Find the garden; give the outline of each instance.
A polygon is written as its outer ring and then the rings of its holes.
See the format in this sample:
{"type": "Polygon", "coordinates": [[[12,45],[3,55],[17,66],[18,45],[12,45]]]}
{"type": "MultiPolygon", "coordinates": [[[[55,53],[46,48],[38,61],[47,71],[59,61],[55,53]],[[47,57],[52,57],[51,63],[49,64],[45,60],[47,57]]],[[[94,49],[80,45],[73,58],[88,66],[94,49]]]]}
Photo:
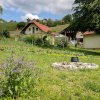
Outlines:
{"type": "Polygon", "coordinates": [[[67,48],[68,47],[63,48],[55,47],[50,48],[50,47],[34,45],[30,43],[28,43],[24,41],[15,41],[14,39],[10,38],[1,38],[0,41],[0,99],[3,100],[31,100],[99,100],[100,96],[100,68],[92,70],[92,69],[71,70],[64,69],[62,70],[56,69],[52,67],[52,63],[57,62],[70,62],[72,56],[76,56],[76,53],[79,58],[80,62],[94,63],[99,65],[100,67],[100,50],[91,50],[79,48],[75,51],[73,47],[67,48]]]}

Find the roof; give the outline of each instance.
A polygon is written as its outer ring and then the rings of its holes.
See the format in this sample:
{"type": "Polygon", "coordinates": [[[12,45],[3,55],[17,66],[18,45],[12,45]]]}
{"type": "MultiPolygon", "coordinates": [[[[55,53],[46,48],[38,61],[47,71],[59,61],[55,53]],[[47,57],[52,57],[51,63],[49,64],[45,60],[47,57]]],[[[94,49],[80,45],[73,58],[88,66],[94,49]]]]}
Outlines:
{"type": "Polygon", "coordinates": [[[95,32],[93,31],[87,31],[83,33],[84,36],[91,35],[95,34],[95,32]]]}
{"type": "Polygon", "coordinates": [[[58,33],[60,34],[68,36],[75,36],[77,32],[74,30],[72,30],[67,27],[68,28],[66,28],[60,32],[58,33]]]}
{"type": "Polygon", "coordinates": [[[39,23],[40,22],[32,21],[31,24],[35,24],[39,29],[45,32],[47,32],[51,29],[49,27],[39,23]]]}
{"type": "Polygon", "coordinates": [[[50,31],[50,28],[49,27],[39,23],[40,22],[32,21],[30,22],[26,25],[22,31],[25,31],[31,24],[35,24],[38,28],[44,32],[46,32],[50,31]]]}

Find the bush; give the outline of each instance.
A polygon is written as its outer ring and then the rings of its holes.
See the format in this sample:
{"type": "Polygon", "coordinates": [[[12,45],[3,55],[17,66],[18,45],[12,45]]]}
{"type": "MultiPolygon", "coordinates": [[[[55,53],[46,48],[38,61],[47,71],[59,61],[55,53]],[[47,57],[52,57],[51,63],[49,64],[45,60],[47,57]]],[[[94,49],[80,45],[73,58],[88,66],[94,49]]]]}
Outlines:
{"type": "Polygon", "coordinates": [[[68,45],[67,41],[63,41],[63,40],[59,42],[58,41],[57,47],[62,47],[60,48],[64,47],[62,48],[67,47],[68,47],[68,45]]]}
{"type": "Polygon", "coordinates": [[[43,45],[43,40],[41,38],[37,38],[35,42],[35,45],[39,45],[39,46],[43,45]]]}
{"type": "Polygon", "coordinates": [[[42,37],[37,37],[34,35],[30,36],[27,36],[22,39],[24,42],[29,43],[34,45],[43,46],[50,46],[50,44],[48,40],[47,39],[47,35],[46,35],[42,37]]]}
{"type": "Polygon", "coordinates": [[[27,36],[23,38],[22,37],[22,41],[27,42],[25,43],[35,44],[36,39],[35,38],[34,36],[27,36]]]}
{"type": "Polygon", "coordinates": [[[22,39],[24,42],[29,43],[35,45],[42,45],[43,43],[43,42],[42,38],[39,38],[32,35],[33,36],[27,36],[22,39]]]}
{"type": "Polygon", "coordinates": [[[3,36],[7,38],[11,37],[10,36],[10,34],[8,30],[3,30],[2,34],[1,32],[2,36],[3,36]]]}
{"type": "Polygon", "coordinates": [[[16,58],[12,55],[13,56],[8,59],[7,60],[7,61],[1,64],[0,65],[0,72],[3,72],[1,73],[0,73],[2,77],[0,77],[1,81],[0,82],[0,97],[8,97],[17,98],[23,96],[29,96],[31,92],[32,93],[33,93],[35,84],[36,83],[36,79],[39,78],[39,74],[43,71],[38,68],[34,67],[34,62],[29,61],[25,61],[25,58],[24,57],[16,58]]]}
{"type": "Polygon", "coordinates": [[[23,29],[24,28],[26,23],[24,22],[21,22],[17,23],[17,28],[19,29],[23,29]]]}

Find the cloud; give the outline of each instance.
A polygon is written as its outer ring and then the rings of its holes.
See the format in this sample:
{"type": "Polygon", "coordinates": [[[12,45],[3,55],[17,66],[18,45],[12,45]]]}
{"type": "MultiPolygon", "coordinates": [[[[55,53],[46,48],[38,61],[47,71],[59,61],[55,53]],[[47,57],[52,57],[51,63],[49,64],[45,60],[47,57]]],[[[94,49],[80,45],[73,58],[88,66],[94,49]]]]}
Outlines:
{"type": "Polygon", "coordinates": [[[0,0],[0,6],[2,6],[4,8],[3,2],[0,0]]]}
{"type": "Polygon", "coordinates": [[[54,14],[61,14],[70,13],[72,8],[72,3],[73,5],[74,0],[27,0],[29,1],[25,0],[0,0],[1,1],[2,1],[3,6],[4,4],[5,9],[12,9],[10,10],[14,9],[21,12],[28,13],[39,14],[43,12],[46,12],[54,14]]]}
{"type": "Polygon", "coordinates": [[[26,16],[21,16],[21,19],[24,21],[26,21],[28,18],[32,20],[33,19],[40,19],[38,15],[34,15],[30,13],[26,14],[24,15],[26,16]]]}

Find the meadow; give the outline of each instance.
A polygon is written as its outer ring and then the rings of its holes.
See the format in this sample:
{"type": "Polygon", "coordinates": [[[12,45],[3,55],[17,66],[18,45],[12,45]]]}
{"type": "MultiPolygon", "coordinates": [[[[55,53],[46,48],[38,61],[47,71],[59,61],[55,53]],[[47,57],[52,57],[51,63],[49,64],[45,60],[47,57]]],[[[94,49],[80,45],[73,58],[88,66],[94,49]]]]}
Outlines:
{"type": "MultiPolygon", "coordinates": [[[[73,71],[69,70],[58,70],[51,67],[52,63],[57,62],[64,62],[62,61],[70,62],[71,57],[76,55],[77,54],[79,58],[80,61],[85,62],[90,62],[98,64],[100,66],[100,50],[95,50],[77,49],[75,52],[74,48],[63,48],[65,49],[55,47],[51,48],[42,47],[34,46],[31,44],[27,44],[21,41],[15,41],[12,39],[1,39],[0,42],[0,62],[4,61],[6,59],[12,55],[12,52],[16,54],[17,58],[19,55],[19,57],[24,56],[26,60],[27,61],[31,60],[32,61],[35,63],[35,66],[40,68],[41,70],[42,68],[42,73],[40,76],[40,78],[38,78],[36,84],[35,83],[33,90],[31,87],[31,91],[33,91],[27,96],[23,95],[23,96],[17,98],[16,100],[100,100],[100,68],[99,69],[91,70],[85,70],[87,69],[81,70],[77,70],[73,71]]],[[[10,97],[1,98],[1,100],[12,100],[14,99],[10,97]]]]}

